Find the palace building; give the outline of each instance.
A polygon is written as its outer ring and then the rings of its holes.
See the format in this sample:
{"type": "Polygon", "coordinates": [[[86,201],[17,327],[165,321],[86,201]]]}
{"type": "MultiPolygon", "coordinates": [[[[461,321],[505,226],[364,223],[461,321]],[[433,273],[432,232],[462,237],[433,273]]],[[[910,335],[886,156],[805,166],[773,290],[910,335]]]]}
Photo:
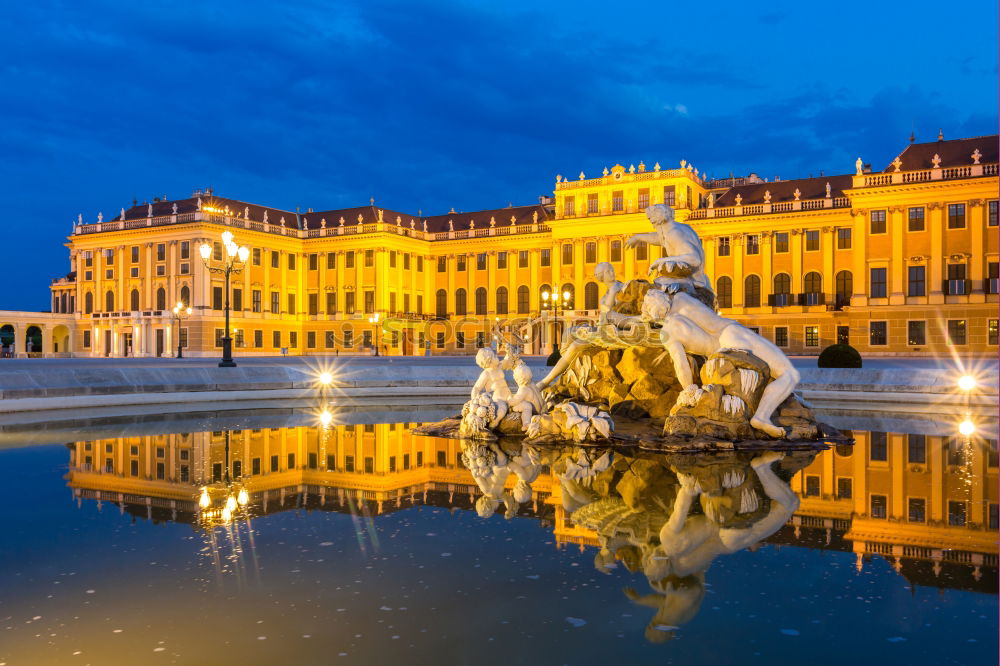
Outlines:
{"type": "Polygon", "coordinates": [[[789,180],[757,177],[710,179],[683,160],[677,168],[617,165],[595,178],[557,178],[553,193],[534,205],[424,217],[375,205],[340,210],[288,211],[200,192],[181,200],[158,199],[124,209],[113,219],[79,220],[68,240],[71,271],[52,282],[52,313],[2,313],[0,337],[7,353],[85,356],[165,356],[181,344],[190,356],[216,356],[222,346],[225,296],[223,276],[213,270],[223,258],[221,234],[228,229],[251,252],[230,291],[236,355],[369,353],[376,343],[385,354],[470,353],[489,340],[495,322],[516,320],[529,337],[527,353],[548,353],[559,325],[596,319],[600,289],[593,275],[597,262],[611,262],[620,280],[644,277],[661,248],[624,246],[630,235],[651,230],[643,209],[664,202],[700,234],[721,313],[755,329],[790,354],[815,354],[834,342],[848,342],[865,355],[996,354],[998,339],[998,136],[910,143],[880,170],[858,161],[853,173],[789,180]],[[566,307],[552,311],[546,292],[570,295],[566,307]],[[179,302],[193,311],[178,320],[171,309],[179,302]],[[214,247],[207,266],[198,249],[204,242],[214,247]]]}

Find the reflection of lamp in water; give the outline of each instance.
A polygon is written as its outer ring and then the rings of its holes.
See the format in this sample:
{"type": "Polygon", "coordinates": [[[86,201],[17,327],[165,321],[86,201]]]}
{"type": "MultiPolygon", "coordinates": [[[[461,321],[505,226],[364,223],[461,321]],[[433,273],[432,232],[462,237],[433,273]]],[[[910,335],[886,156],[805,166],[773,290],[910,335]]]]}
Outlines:
{"type": "Polygon", "coordinates": [[[966,419],[961,422],[958,427],[959,431],[963,436],[968,437],[974,434],[976,430],[976,426],[971,420],[970,418],[966,417],[966,419]]]}
{"type": "Polygon", "coordinates": [[[967,374],[960,377],[958,381],[958,387],[963,391],[969,392],[975,389],[977,385],[976,379],[972,376],[967,374]]]}
{"type": "Polygon", "coordinates": [[[333,375],[329,371],[325,371],[319,374],[318,380],[319,384],[326,387],[330,386],[333,382],[333,375]]]}
{"type": "Polygon", "coordinates": [[[207,487],[202,487],[198,503],[201,509],[207,509],[211,503],[211,499],[209,495],[207,487]]]}
{"type": "Polygon", "coordinates": [[[319,418],[321,425],[325,428],[329,427],[333,420],[333,415],[331,412],[324,408],[324,410],[320,413],[319,418]]]}

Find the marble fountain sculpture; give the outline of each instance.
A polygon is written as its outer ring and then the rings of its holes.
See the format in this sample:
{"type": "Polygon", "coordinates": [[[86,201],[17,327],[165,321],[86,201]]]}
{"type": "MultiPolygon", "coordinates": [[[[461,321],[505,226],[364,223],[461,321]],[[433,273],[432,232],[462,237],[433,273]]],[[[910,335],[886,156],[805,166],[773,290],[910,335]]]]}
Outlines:
{"type": "Polygon", "coordinates": [[[617,280],[611,263],[597,264],[594,277],[604,285],[597,323],[567,327],[561,345],[561,357],[548,374],[536,381],[519,355],[524,343],[515,333],[494,329],[493,346],[480,349],[475,358],[481,373],[460,416],[416,429],[420,433],[468,439],[519,437],[529,442],[609,443],[658,450],[718,450],[845,441],[835,429],[817,422],[809,406],[794,393],[800,375],[778,347],[743,325],[718,315],[711,281],[704,271],[704,250],[694,228],[675,221],[672,208],[661,204],[645,209],[655,231],[631,236],[626,247],[642,242],[662,247],[664,256],[651,263],[649,279],[617,280]],[[507,378],[508,372],[516,384],[512,389],[507,378]]]}

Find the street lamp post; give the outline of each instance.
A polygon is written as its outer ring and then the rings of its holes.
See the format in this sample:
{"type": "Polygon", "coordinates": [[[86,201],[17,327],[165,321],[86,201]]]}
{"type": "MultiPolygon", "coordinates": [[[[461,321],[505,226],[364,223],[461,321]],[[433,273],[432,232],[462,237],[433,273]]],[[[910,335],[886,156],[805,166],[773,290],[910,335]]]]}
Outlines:
{"type": "Polygon", "coordinates": [[[368,322],[374,325],[374,331],[373,335],[374,339],[375,356],[379,356],[379,326],[380,314],[376,312],[368,318],[368,322]]]}
{"type": "Polygon", "coordinates": [[[177,346],[177,354],[176,358],[180,359],[183,358],[182,354],[181,331],[181,324],[183,319],[192,314],[192,307],[185,307],[184,303],[179,300],[172,310],[176,324],[177,346]]]}
{"type": "Polygon", "coordinates": [[[553,349],[551,359],[559,360],[559,342],[561,335],[559,316],[568,308],[572,307],[571,301],[572,295],[567,289],[560,294],[556,292],[543,291],[541,295],[542,297],[542,309],[546,311],[551,311],[553,315],[554,326],[553,349]]]}
{"type": "Polygon", "coordinates": [[[224,311],[225,315],[225,328],[223,340],[223,355],[218,367],[237,367],[232,357],[232,339],[230,333],[230,276],[241,272],[249,255],[249,249],[244,246],[238,246],[233,240],[233,233],[228,230],[222,233],[224,253],[221,266],[212,266],[211,261],[213,247],[207,243],[203,243],[200,247],[200,254],[207,269],[211,272],[219,273],[224,275],[225,283],[224,311]]]}

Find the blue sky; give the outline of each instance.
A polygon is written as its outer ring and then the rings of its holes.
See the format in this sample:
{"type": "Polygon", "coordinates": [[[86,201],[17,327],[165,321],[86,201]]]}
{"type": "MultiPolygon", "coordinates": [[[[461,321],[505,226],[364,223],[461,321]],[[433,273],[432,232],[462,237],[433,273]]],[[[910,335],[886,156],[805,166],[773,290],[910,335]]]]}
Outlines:
{"type": "Polygon", "coordinates": [[[329,208],[365,204],[371,196],[384,207],[427,214],[529,203],[552,191],[555,175],[594,175],[618,162],[674,165],[684,158],[712,176],[754,173],[785,178],[851,171],[858,155],[882,168],[905,145],[912,127],[919,140],[934,140],[940,126],[948,138],[994,133],[997,125],[997,7],[994,2],[791,2],[702,4],[574,2],[404,2],[361,1],[91,2],[41,0],[7,5],[0,32],[0,196],[8,221],[0,256],[18,285],[5,291],[0,309],[48,309],[47,282],[69,269],[64,239],[79,212],[86,221],[155,196],[183,197],[211,185],[219,195],[287,208],[329,208]]]}

